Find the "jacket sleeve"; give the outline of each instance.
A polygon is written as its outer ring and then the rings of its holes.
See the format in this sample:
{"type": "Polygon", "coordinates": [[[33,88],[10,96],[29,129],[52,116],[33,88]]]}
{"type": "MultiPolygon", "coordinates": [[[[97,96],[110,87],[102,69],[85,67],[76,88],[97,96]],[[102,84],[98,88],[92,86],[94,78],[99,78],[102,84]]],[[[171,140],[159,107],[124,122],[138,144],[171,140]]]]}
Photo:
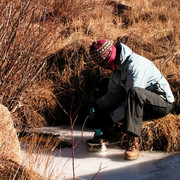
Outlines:
{"type": "Polygon", "coordinates": [[[103,109],[114,104],[116,102],[120,100],[122,93],[121,95],[122,89],[122,87],[115,83],[112,77],[113,76],[111,76],[108,86],[108,90],[107,94],[106,94],[100,98],[98,100],[97,98],[97,103],[99,107],[103,109]]]}

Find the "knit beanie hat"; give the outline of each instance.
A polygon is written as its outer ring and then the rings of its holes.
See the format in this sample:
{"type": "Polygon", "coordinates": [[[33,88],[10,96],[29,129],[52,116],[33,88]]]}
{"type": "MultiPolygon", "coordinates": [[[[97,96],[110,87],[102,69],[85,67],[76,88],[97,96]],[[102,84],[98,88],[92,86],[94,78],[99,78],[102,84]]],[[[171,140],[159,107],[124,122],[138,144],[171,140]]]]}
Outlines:
{"type": "Polygon", "coordinates": [[[112,45],[110,41],[102,39],[92,43],[92,45],[90,47],[90,55],[92,60],[102,67],[106,69],[111,63],[112,65],[112,63],[116,56],[116,49],[114,45],[112,45]]]}

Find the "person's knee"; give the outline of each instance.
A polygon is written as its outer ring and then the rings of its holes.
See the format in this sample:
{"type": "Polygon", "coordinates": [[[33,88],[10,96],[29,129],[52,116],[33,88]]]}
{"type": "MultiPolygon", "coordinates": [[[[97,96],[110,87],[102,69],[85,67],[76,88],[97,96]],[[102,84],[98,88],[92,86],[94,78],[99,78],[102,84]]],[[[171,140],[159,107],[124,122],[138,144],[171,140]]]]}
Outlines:
{"type": "Polygon", "coordinates": [[[145,92],[146,90],[142,88],[136,87],[132,87],[129,91],[128,95],[128,99],[130,100],[134,100],[139,103],[142,104],[146,101],[147,98],[145,92]]]}
{"type": "Polygon", "coordinates": [[[139,93],[141,89],[142,88],[136,87],[132,87],[131,89],[130,87],[129,94],[132,96],[136,96],[138,93],[139,95],[139,93]]]}
{"type": "Polygon", "coordinates": [[[143,103],[143,101],[140,101],[146,99],[146,97],[144,95],[143,90],[145,89],[137,87],[132,87],[129,91],[128,96],[128,100],[130,97],[131,101],[133,99],[139,102],[143,103]]]}

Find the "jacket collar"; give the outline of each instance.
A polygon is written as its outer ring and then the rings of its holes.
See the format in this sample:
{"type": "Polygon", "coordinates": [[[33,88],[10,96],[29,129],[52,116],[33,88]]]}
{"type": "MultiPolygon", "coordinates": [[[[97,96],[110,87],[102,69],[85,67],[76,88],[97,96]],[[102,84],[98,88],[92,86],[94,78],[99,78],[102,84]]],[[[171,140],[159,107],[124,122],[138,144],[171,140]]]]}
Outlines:
{"type": "Polygon", "coordinates": [[[131,56],[133,52],[132,51],[131,49],[124,44],[122,42],[121,44],[119,40],[115,45],[115,47],[120,46],[121,47],[120,60],[120,61],[117,67],[114,71],[122,70],[124,67],[126,63],[127,60],[128,62],[128,59],[127,58],[131,56]]]}

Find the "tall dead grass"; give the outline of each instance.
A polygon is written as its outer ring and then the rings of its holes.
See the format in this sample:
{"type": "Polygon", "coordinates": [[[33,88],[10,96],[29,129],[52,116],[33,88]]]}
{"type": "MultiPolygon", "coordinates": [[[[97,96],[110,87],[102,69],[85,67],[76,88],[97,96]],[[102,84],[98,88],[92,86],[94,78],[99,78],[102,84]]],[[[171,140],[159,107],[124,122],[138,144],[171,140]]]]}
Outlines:
{"type": "Polygon", "coordinates": [[[13,179],[18,180],[34,180],[34,179],[38,180],[42,180],[45,178],[43,177],[31,170],[30,170],[23,166],[18,164],[13,161],[7,161],[7,159],[2,159],[1,157],[0,166],[0,179],[5,180],[13,179]]]}
{"type": "MultiPolygon", "coordinates": [[[[55,80],[59,95],[58,97],[65,107],[68,107],[67,103],[71,101],[72,97],[74,96],[78,106],[82,104],[86,105],[90,91],[101,77],[109,75],[109,71],[104,71],[91,62],[89,61],[88,48],[92,41],[103,38],[111,40],[114,44],[118,36],[122,42],[126,44],[135,52],[146,57],[155,62],[158,67],[165,61],[167,62],[171,61],[171,72],[166,69],[161,67],[161,72],[167,77],[172,72],[176,72],[176,75],[174,73],[174,78],[171,75],[172,86],[175,76],[179,74],[178,57],[176,62],[169,59],[179,52],[179,28],[180,24],[178,20],[180,15],[179,10],[179,4],[177,0],[168,1],[162,2],[161,0],[147,1],[139,0],[135,2],[130,0],[124,2],[129,8],[122,10],[117,2],[124,3],[121,1],[116,1],[113,5],[108,3],[108,1],[90,1],[83,1],[83,5],[80,6],[81,1],[76,1],[76,6],[70,6],[71,1],[67,1],[65,6],[60,7],[57,2],[55,11],[52,6],[52,12],[56,11],[56,17],[59,17],[61,24],[58,28],[54,37],[60,38],[53,45],[52,51],[56,54],[59,64],[52,70],[57,72],[56,74],[52,73],[51,74],[55,80]],[[66,21],[62,21],[61,17],[66,16],[66,21]],[[78,15],[74,12],[77,8],[78,15]],[[64,99],[68,99],[68,102],[64,99]]],[[[174,91],[174,94],[177,98],[177,91],[174,91]]]]}
{"type": "MultiPolygon", "coordinates": [[[[85,114],[91,90],[93,89],[100,78],[109,75],[109,71],[104,71],[90,61],[89,61],[88,48],[92,41],[103,38],[108,39],[113,43],[116,41],[117,37],[124,43],[130,47],[133,51],[153,61],[170,83],[171,88],[175,97],[175,101],[172,112],[174,115],[169,116],[163,120],[156,121],[154,122],[160,124],[154,127],[152,124],[151,131],[155,131],[155,135],[160,139],[165,136],[167,139],[160,144],[165,148],[162,150],[173,151],[179,151],[179,146],[175,147],[178,144],[177,141],[171,141],[173,129],[168,126],[171,119],[172,123],[177,121],[174,126],[179,127],[176,114],[179,114],[180,105],[179,96],[180,69],[179,65],[180,25],[179,21],[180,13],[180,6],[177,0],[167,1],[158,0],[148,1],[139,0],[135,1],[130,0],[128,1],[116,1],[112,4],[107,1],[90,1],[87,11],[88,19],[81,8],[81,6],[78,8],[79,16],[72,15],[74,16],[68,21],[64,22],[63,28],[59,27],[57,31],[61,36],[58,40],[54,43],[53,50],[57,57],[56,61],[62,62],[62,68],[58,68],[55,76],[55,80],[59,93],[58,99],[59,99],[65,108],[69,107],[69,103],[74,95],[75,99],[75,106],[81,104],[82,104],[79,114],[85,114]],[[131,8],[122,9],[117,2],[126,4],[131,8]],[[172,129],[169,131],[162,130],[163,132],[158,129],[164,124],[164,129],[172,129]],[[170,148],[170,142],[173,144],[170,148]],[[68,101],[65,100],[66,97],[68,101]]],[[[143,130],[143,136],[146,136],[149,131],[143,130]]],[[[157,146],[157,142],[153,141],[153,145],[157,146]]],[[[69,12],[74,11],[73,7],[69,12]]],[[[153,121],[146,127],[150,126],[153,121]]]]}
{"type": "Polygon", "coordinates": [[[142,133],[141,140],[141,146],[142,150],[159,150],[169,152],[176,152],[180,151],[180,134],[179,130],[180,124],[180,116],[171,114],[170,114],[163,118],[162,118],[152,121],[147,121],[143,123],[142,133]]]}
{"type": "MultiPolygon", "coordinates": [[[[51,93],[45,93],[44,100],[47,102],[42,106],[42,97],[36,93],[42,91],[55,93],[58,98],[65,107],[69,107],[69,103],[74,95],[78,106],[87,102],[90,91],[101,77],[109,75],[109,71],[104,71],[89,61],[88,48],[92,41],[97,39],[104,38],[109,39],[114,43],[118,37],[134,51],[156,62],[157,66],[165,61],[169,61],[170,57],[179,52],[179,12],[179,4],[177,0],[168,1],[162,2],[161,0],[145,1],[139,0],[135,2],[130,0],[125,2],[121,1],[114,1],[113,5],[106,0],[97,1],[93,0],[89,1],[75,1],[71,0],[65,1],[35,1],[37,0],[30,1],[26,0],[21,2],[15,1],[3,1],[1,8],[1,35],[0,39],[1,45],[1,90],[1,103],[5,104],[16,115],[25,117],[25,121],[29,126],[33,119],[38,119],[39,123],[32,123],[37,126],[46,124],[45,120],[48,117],[43,117],[44,109],[48,111],[57,108],[54,100],[51,93]],[[43,90],[38,83],[47,84],[49,77],[53,82],[43,90]],[[129,8],[124,9],[117,3],[125,3],[129,8]],[[29,93],[28,90],[36,86],[40,89],[35,92],[34,90],[29,93]],[[26,103],[21,104],[24,97],[26,103]],[[27,96],[31,97],[27,102],[27,96]]],[[[172,61],[171,72],[176,71],[178,75],[179,67],[176,62],[172,61]]],[[[161,67],[162,73],[168,76],[170,72],[161,67]]],[[[51,114],[57,119],[64,114],[51,114]]],[[[177,92],[173,93],[177,96],[177,92]]]]}
{"type": "Polygon", "coordinates": [[[53,165],[52,167],[51,164],[51,159],[52,161],[51,155],[54,153],[58,153],[54,150],[60,142],[61,140],[56,136],[54,136],[50,134],[49,136],[45,137],[40,133],[36,134],[36,136],[32,136],[33,131],[28,133],[22,138],[21,139],[21,145],[22,151],[26,151],[26,161],[21,164],[19,164],[11,160],[8,160],[8,157],[4,158],[0,155],[0,179],[17,180],[42,180],[59,179],[61,175],[62,174],[55,174],[53,165]]]}
{"type": "Polygon", "coordinates": [[[179,113],[179,67],[180,25],[179,21],[180,13],[180,6],[178,0],[164,1],[160,0],[146,1],[140,0],[134,1],[130,0],[126,1],[113,1],[113,4],[106,0],[84,0],[52,1],[48,0],[44,1],[31,0],[17,1],[8,1],[2,0],[0,10],[0,20],[1,24],[0,29],[0,87],[1,103],[7,106],[12,113],[16,116],[18,127],[30,126],[34,127],[48,125],[48,119],[53,117],[53,121],[58,122],[69,121],[69,119],[64,113],[62,109],[57,107],[57,100],[62,104],[65,109],[69,108],[73,96],[74,98],[74,109],[81,107],[79,111],[79,119],[83,120],[87,112],[87,106],[91,90],[93,89],[100,78],[109,75],[109,71],[105,71],[98,67],[89,60],[88,48],[92,41],[103,38],[108,39],[114,43],[118,37],[135,52],[148,58],[156,64],[169,81],[176,99],[176,101],[173,109],[173,113],[179,113]],[[124,9],[117,3],[123,3],[130,7],[124,9]]]}
{"type": "Polygon", "coordinates": [[[48,125],[48,122],[47,117],[51,117],[54,112],[56,108],[56,98],[54,94],[54,90],[53,86],[54,86],[53,82],[49,80],[45,80],[41,82],[35,83],[25,91],[22,94],[19,100],[18,109],[13,113],[18,117],[19,117],[17,122],[16,123],[20,129],[24,128],[24,126],[31,128],[32,127],[40,127],[48,125]]]}
{"type": "MultiPolygon", "coordinates": [[[[154,62],[169,81],[176,100],[173,109],[173,114],[179,114],[180,110],[179,88],[180,76],[179,58],[180,40],[180,5],[178,0],[151,0],[146,1],[142,0],[130,0],[124,1],[116,0],[113,4],[108,2],[111,0],[58,0],[47,0],[43,1],[33,0],[25,0],[21,1],[13,0],[1,0],[0,10],[0,103],[5,104],[17,119],[16,124],[18,128],[46,126],[49,123],[47,119],[53,118],[55,122],[69,121],[69,117],[66,116],[61,108],[57,109],[57,101],[59,101],[65,109],[69,108],[71,103],[72,97],[74,97],[74,103],[71,111],[80,107],[78,119],[84,120],[87,112],[87,106],[91,90],[93,89],[100,78],[109,75],[109,71],[105,71],[98,67],[89,60],[88,48],[92,41],[103,38],[108,39],[114,44],[118,36],[122,42],[126,44],[135,52],[148,58],[154,62]],[[125,3],[129,8],[124,9],[117,3],[125,3]]],[[[149,142],[151,148],[157,145],[157,136],[161,141],[161,147],[165,145],[167,151],[179,151],[179,147],[175,146],[180,142],[177,138],[179,128],[179,121],[176,115],[172,115],[163,120],[155,121],[144,124],[143,136],[144,140],[148,137],[147,142],[144,142],[144,148],[149,142]],[[177,134],[174,135],[174,129],[177,129],[177,134]]]]}
{"type": "MultiPolygon", "coordinates": [[[[61,98],[65,95],[70,96],[77,96],[82,97],[79,103],[85,99],[86,93],[92,84],[88,87],[84,83],[88,78],[93,79],[89,73],[86,78],[87,72],[93,70],[98,77],[108,74],[108,72],[104,72],[89,61],[88,52],[88,47],[93,40],[104,38],[109,39],[114,43],[119,36],[121,41],[127,44],[134,51],[152,60],[162,59],[167,59],[172,54],[178,53],[179,49],[179,9],[179,4],[177,0],[168,1],[162,2],[161,0],[147,1],[137,0],[139,1],[129,1],[123,2],[131,8],[122,10],[118,3],[124,3],[121,1],[116,1],[112,6],[106,0],[98,1],[75,1],[71,0],[65,1],[37,1],[36,0],[30,1],[26,0],[21,2],[15,1],[2,1],[1,12],[0,44],[1,44],[0,54],[1,82],[1,103],[5,104],[13,112],[17,111],[19,107],[19,102],[26,90],[30,88],[34,83],[38,83],[50,77],[55,84],[55,91],[61,98]],[[49,67],[50,71],[46,72],[48,57],[53,55],[57,56],[56,60],[59,66],[54,63],[49,67]]],[[[162,73],[166,72],[161,67],[162,73]]],[[[49,91],[52,91],[51,86],[49,91]]]]}
{"type": "MultiPolygon", "coordinates": [[[[1,24],[0,29],[0,70],[1,72],[0,77],[0,81],[1,85],[0,87],[1,103],[8,107],[11,112],[16,112],[20,108],[20,104],[24,94],[31,88],[34,83],[40,82],[47,79],[46,76],[46,72],[47,60],[45,59],[51,38],[46,38],[53,32],[56,25],[55,22],[45,22],[48,9],[48,6],[42,6],[40,1],[33,1],[27,0],[25,1],[2,1],[0,9],[1,24]]],[[[26,106],[25,108],[30,108],[26,106]]],[[[36,96],[34,93],[34,97],[36,96]]]]}

